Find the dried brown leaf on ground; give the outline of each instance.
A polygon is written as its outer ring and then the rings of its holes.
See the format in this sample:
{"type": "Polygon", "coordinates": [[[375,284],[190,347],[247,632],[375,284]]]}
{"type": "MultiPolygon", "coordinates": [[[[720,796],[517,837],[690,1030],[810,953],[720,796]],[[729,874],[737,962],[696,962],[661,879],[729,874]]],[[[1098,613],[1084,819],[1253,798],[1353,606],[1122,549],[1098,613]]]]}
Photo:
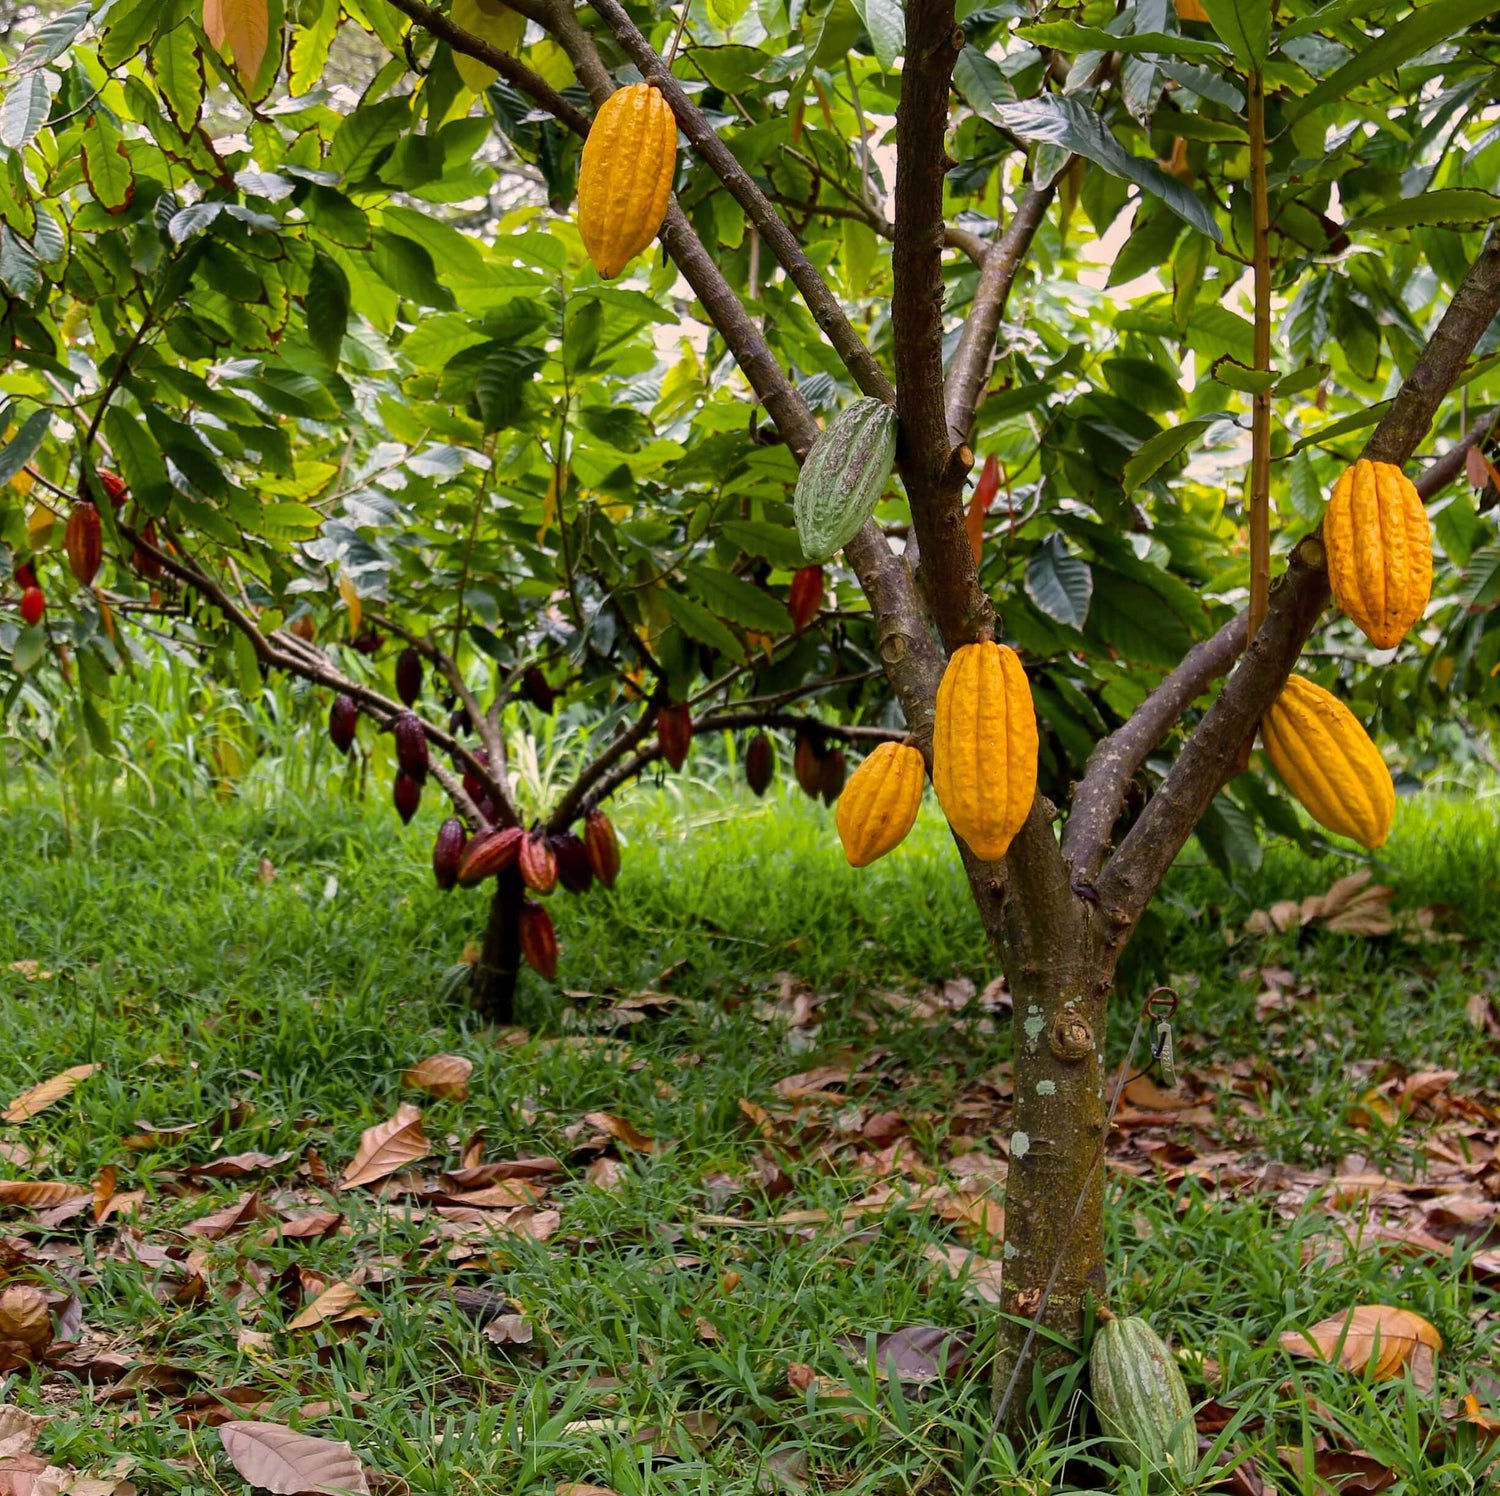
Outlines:
{"type": "Polygon", "coordinates": [[[208,1240],[217,1240],[257,1222],[264,1214],[261,1198],[258,1192],[248,1192],[240,1196],[231,1204],[211,1212],[191,1222],[182,1229],[186,1234],[203,1237],[208,1240]]]}
{"type": "Polygon", "coordinates": [[[204,1164],[190,1166],[180,1171],[183,1178],[240,1179],[252,1173],[261,1172],[276,1168],[292,1159],[296,1155],[290,1151],[272,1155],[252,1151],[218,1158],[204,1164]]]}
{"type": "Polygon", "coordinates": [[[430,1150],[428,1141],[422,1129],[422,1113],[414,1105],[402,1104],[391,1119],[368,1129],[363,1133],[360,1148],[346,1169],[340,1182],[340,1189],[350,1189],[372,1184],[427,1156],[430,1150]]]}
{"type": "Polygon", "coordinates": [[[501,1314],[492,1319],[486,1326],[483,1333],[487,1341],[496,1345],[528,1345],[534,1341],[535,1333],[533,1323],[521,1314],[501,1314]]]}
{"type": "Polygon", "coordinates": [[[1372,885],[1370,869],[1362,869],[1334,882],[1324,894],[1274,903],[1269,909],[1254,911],[1244,927],[1249,934],[1281,933],[1318,922],[1334,932],[1372,936],[1387,934],[1396,926],[1390,907],[1394,890],[1383,885],[1372,885]]]}
{"type": "Polygon", "coordinates": [[[950,1277],[961,1280],[964,1290],[987,1303],[999,1303],[1001,1299],[1002,1262],[956,1246],[943,1247],[931,1243],[923,1250],[926,1260],[938,1266],[950,1277]]]}
{"type": "Polygon", "coordinates": [[[48,1298],[39,1288],[25,1284],[9,1286],[0,1291],[0,1341],[20,1343],[34,1354],[46,1349],[53,1337],[52,1317],[48,1298]]]}
{"type": "Polygon", "coordinates": [[[328,1322],[345,1323],[355,1320],[364,1320],[376,1317],[377,1311],[363,1301],[363,1290],[358,1286],[343,1280],[332,1284],[322,1291],[287,1324],[288,1331],[311,1329],[328,1322]]]}
{"type": "MultiPolygon", "coordinates": [[[[906,1326],[873,1336],[873,1359],[877,1375],[882,1381],[894,1377],[904,1385],[924,1383],[957,1376],[967,1362],[975,1331],[937,1326],[906,1326]]],[[[838,1337],[834,1342],[855,1364],[866,1365],[871,1352],[865,1336],[838,1337]]]]}
{"type": "Polygon", "coordinates": [[[1336,1492],[1341,1496],[1376,1496],[1396,1484],[1397,1472],[1377,1458],[1361,1450],[1346,1450],[1324,1447],[1314,1450],[1311,1471],[1307,1471],[1304,1451],[1295,1447],[1284,1447],[1278,1451],[1282,1459],[1301,1480],[1310,1475],[1315,1479],[1315,1490],[1336,1492]]]}
{"type": "Polygon", "coordinates": [[[327,1235],[341,1225],[344,1219],[343,1213],[324,1208],[286,1217],[279,1222],[269,1227],[262,1237],[263,1242],[268,1245],[275,1244],[278,1240],[319,1238],[327,1235]]]}
{"type": "Polygon", "coordinates": [[[359,1496],[369,1496],[370,1488],[361,1462],[347,1442],[333,1441],[299,1433],[278,1424],[248,1421],[225,1423],[217,1430],[226,1454],[240,1475],[252,1485],[278,1496],[308,1496],[312,1493],[355,1493],[359,1496]]]}
{"type": "Polygon", "coordinates": [[[643,1134],[628,1119],[606,1112],[592,1112],[585,1115],[584,1122],[613,1138],[623,1146],[634,1151],[652,1153],[658,1148],[658,1140],[643,1134]]]}
{"type": "Polygon", "coordinates": [[[402,1086],[426,1092],[439,1099],[461,1101],[469,1096],[469,1080],[475,1067],[473,1061],[465,1057],[452,1054],[438,1054],[423,1060],[402,1073],[402,1086]]]}
{"type": "Polygon", "coordinates": [[[91,1196],[92,1190],[61,1181],[28,1181],[0,1180],[0,1206],[12,1205],[36,1209],[45,1209],[77,1199],[91,1196]]]}
{"type": "Polygon", "coordinates": [[[1363,1305],[1342,1314],[1330,1316],[1308,1330],[1289,1331],[1280,1336],[1280,1346],[1290,1354],[1336,1363],[1351,1371],[1370,1375],[1375,1381],[1398,1377],[1409,1364],[1419,1384],[1430,1384],[1436,1356],[1443,1346],[1440,1334],[1428,1320],[1412,1311],[1385,1305],[1363,1305]]]}
{"type": "Polygon", "coordinates": [[[0,1115],[0,1121],[13,1124],[24,1122],[70,1095],[76,1087],[96,1073],[99,1068],[97,1064],[85,1064],[72,1067],[31,1088],[17,1096],[0,1115]]]}
{"type": "Polygon", "coordinates": [[[619,1496],[613,1488],[590,1484],[573,1482],[561,1482],[556,1485],[555,1496],[619,1496]]]}

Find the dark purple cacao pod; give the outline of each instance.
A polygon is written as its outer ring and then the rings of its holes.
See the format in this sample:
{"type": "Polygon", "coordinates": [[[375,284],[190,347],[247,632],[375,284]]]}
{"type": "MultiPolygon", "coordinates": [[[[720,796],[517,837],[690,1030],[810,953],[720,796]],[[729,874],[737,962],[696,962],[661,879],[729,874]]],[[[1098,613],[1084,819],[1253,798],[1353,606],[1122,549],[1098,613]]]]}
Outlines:
{"type": "Polygon", "coordinates": [[[373,655],[378,652],[384,642],[382,636],[374,630],[365,630],[351,640],[350,644],[356,651],[368,656],[373,655]]]}
{"type": "Polygon", "coordinates": [[[422,787],[421,781],[403,771],[397,774],[393,786],[393,802],[403,822],[409,824],[419,807],[422,787]]]}
{"type": "Polygon", "coordinates": [[[557,694],[540,667],[532,665],[523,672],[519,693],[523,699],[549,715],[553,712],[557,694]]]}
{"type": "Polygon", "coordinates": [[[694,732],[690,709],[685,705],[670,705],[660,709],[657,718],[657,737],[662,756],[673,770],[680,770],[687,757],[692,741],[694,732]]]}
{"type": "Polygon", "coordinates": [[[420,784],[425,780],[429,767],[428,751],[425,730],[421,721],[413,713],[405,712],[397,717],[393,727],[398,763],[402,771],[420,784]]]}
{"type": "Polygon", "coordinates": [[[456,884],[459,865],[467,842],[467,833],[463,822],[454,816],[443,820],[435,839],[432,857],[433,872],[438,887],[443,891],[451,890],[456,884]]]}
{"type": "Polygon", "coordinates": [[[811,734],[799,732],[796,738],[794,757],[794,772],[800,788],[810,797],[816,799],[821,794],[824,752],[811,734]]]}
{"type": "MultiPolygon", "coordinates": [[[[489,791],[483,782],[470,770],[466,768],[462,771],[463,785],[466,793],[478,806],[488,795],[489,791]]],[[[474,751],[474,758],[487,767],[489,763],[489,756],[487,751],[481,748],[474,751]]]]}
{"type": "Polygon", "coordinates": [[[395,670],[395,682],[397,695],[406,706],[413,706],[421,694],[424,672],[421,656],[414,648],[408,647],[401,652],[397,659],[395,670]]]}
{"type": "Polygon", "coordinates": [[[775,748],[770,738],[763,732],[757,732],[748,746],[745,757],[745,772],[748,785],[757,796],[763,796],[770,785],[774,776],[776,761],[775,748]]]}
{"type": "Polygon", "coordinates": [[[354,700],[345,693],[335,697],[331,707],[328,728],[329,736],[335,747],[342,753],[349,753],[356,737],[358,709],[354,700]]]}
{"type": "Polygon", "coordinates": [[[833,805],[843,791],[847,775],[847,764],[845,755],[842,750],[834,749],[826,754],[822,763],[819,784],[819,790],[825,805],[833,805]]]}
{"type": "Polygon", "coordinates": [[[587,849],[581,837],[571,832],[564,832],[553,838],[552,845],[557,863],[559,880],[564,888],[572,894],[586,893],[593,884],[594,874],[589,861],[587,849]]]}

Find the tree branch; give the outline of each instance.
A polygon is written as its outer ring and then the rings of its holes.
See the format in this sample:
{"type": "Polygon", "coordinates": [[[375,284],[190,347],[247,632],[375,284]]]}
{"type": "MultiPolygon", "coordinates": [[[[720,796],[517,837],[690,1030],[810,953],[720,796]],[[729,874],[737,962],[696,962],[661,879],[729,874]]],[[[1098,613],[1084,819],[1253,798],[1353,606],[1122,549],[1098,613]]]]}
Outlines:
{"type": "Polygon", "coordinates": [[[749,217],[798,290],[819,326],[863,394],[894,403],[894,392],[886,375],[844,314],[837,299],[786,223],[722,140],[630,18],[619,0],[590,0],[643,77],[657,87],[671,107],[684,134],[749,217]]]}
{"type": "MultiPolygon", "coordinates": [[[[1096,887],[1117,944],[1121,944],[1213,798],[1235,771],[1239,750],[1282,689],[1302,647],[1323,612],[1330,594],[1320,543],[1311,536],[1301,544],[1273,592],[1265,624],[1249,646],[1238,668],[1185,746],[1170,772],[1101,874],[1096,887]]],[[[1404,465],[1428,430],[1442,400],[1462,374],[1476,344],[1500,310],[1500,239],[1492,233],[1363,452],[1367,459],[1404,465]]]]}
{"type": "Polygon", "coordinates": [[[977,569],[963,521],[962,492],[974,456],[962,440],[951,441],[944,401],[943,334],[943,195],[945,174],[952,164],[945,146],[952,70],[965,39],[956,23],[954,0],[911,0],[907,12],[907,38],[897,119],[896,211],[893,262],[892,322],[900,435],[899,455],[921,557],[921,586],[945,644],[951,649],[993,630],[993,609],[978,584],[977,569]]]}
{"type": "Polygon", "coordinates": [[[967,441],[992,368],[995,341],[1010,290],[1055,194],[1055,186],[1028,187],[999,240],[985,251],[971,308],[960,335],[959,343],[949,366],[946,384],[946,414],[949,438],[954,444],[967,441]]]}

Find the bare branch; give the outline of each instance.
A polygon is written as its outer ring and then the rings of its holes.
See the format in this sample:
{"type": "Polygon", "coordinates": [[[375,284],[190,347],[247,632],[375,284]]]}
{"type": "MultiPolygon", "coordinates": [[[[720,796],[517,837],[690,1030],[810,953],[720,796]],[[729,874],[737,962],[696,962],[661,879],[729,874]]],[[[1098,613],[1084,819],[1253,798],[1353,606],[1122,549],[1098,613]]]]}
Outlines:
{"type": "MultiPolygon", "coordinates": [[[[1122,943],[1212,799],[1235,770],[1239,750],[1282,689],[1302,647],[1330,599],[1321,545],[1311,536],[1301,544],[1272,595],[1266,622],[1249,646],[1238,668],[1181,752],[1171,771],[1100,875],[1097,890],[1117,944],[1122,943]]],[[[1364,457],[1404,465],[1426,433],[1444,396],[1462,375],[1472,351],[1500,309],[1500,240],[1492,234],[1365,448],[1364,457]]]]}
{"type": "Polygon", "coordinates": [[[967,441],[976,411],[983,398],[993,360],[995,341],[1010,290],[1055,194],[1055,186],[1029,186],[999,240],[983,253],[981,272],[969,313],[961,332],[959,343],[949,366],[946,384],[946,415],[950,440],[955,443],[967,441]]]}

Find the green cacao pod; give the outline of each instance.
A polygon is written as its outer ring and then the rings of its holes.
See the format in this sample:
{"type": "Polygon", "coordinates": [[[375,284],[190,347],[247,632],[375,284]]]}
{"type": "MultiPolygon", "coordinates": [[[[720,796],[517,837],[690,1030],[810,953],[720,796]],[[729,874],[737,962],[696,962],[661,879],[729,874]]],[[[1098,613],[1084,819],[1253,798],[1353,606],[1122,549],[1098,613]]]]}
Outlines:
{"type": "Polygon", "coordinates": [[[897,433],[896,411],[879,399],[862,398],[847,408],[819,435],[800,472],[794,495],[795,520],[804,553],[815,562],[830,558],[857,533],[882,496],[894,467],[897,433]]]}
{"type": "Polygon", "coordinates": [[[1095,1336],[1090,1356],[1090,1375],[1094,1401],[1102,1430],[1120,1460],[1156,1478],[1156,1489],[1181,1490],[1198,1464],[1198,1449],[1192,1404],[1182,1376],[1168,1348],[1144,1319],[1132,1317],[1111,1319],[1095,1336]]]}

